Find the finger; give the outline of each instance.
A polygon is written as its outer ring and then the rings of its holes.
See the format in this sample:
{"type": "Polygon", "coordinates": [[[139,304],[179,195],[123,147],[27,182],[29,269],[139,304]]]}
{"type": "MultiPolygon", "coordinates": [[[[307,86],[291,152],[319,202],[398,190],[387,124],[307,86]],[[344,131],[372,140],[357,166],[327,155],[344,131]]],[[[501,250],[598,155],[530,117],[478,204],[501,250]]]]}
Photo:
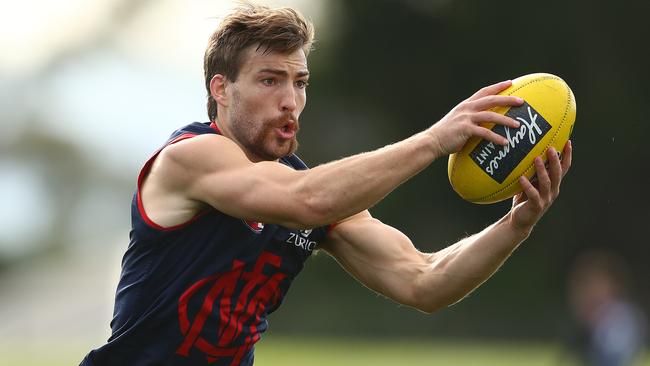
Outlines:
{"type": "Polygon", "coordinates": [[[524,202],[528,199],[525,192],[523,191],[514,196],[512,206],[513,208],[520,204],[520,203],[524,202]]]}
{"type": "Polygon", "coordinates": [[[513,96],[499,95],[490,95],[472,101],[469,103],[470,107],[478,111],[488,110],[489,109],[500,106],[520,106],[525,101],[522,98],[513,96]]]}
{"type": "Polygon", "coordinates": [[[551,183],[549,175],[547,170],[541,157],[535,157],[534,164],[536,169],[536,173],[538,181],[538,187],[540,196],[547,201],[549,201],[551,197],[551,183]]]}
{"type": "Polygon", "coordinates": [[[504,115],[495,112],[489,111],[483,111],[472,114],[470,118],[474,123],[495,123],[513,128],[519,128],[521,123],[513,119],[504,115]]]}
{"type": "Polygon", "coordinates": [[[504,137],[494,132],[487,128],[479,126],[473,126],[472,133],[475,136],[477,136],[483,139],[494,143],[500,145],[504,145],[504,146],[508,144],[508,140],[504,137]]]}
{"type": "Polygon", "coordinates": [[[484,97],[484,96],[497,94],[502,91],[506,89],[512,85],[512,80],[507,80],[488,86],[484,87],[471,96],[468,100],[475,100],[484,97]]]}
{"type": "Polygon", "coordinates": [[[543,209],[543,205],[541,197],[539,192],[525,176],[521,176],[519,179],[519,182],[523,190],[523,192],[527,198],[529,203],[540,210],[543,209]]]}
{"type": "Polygon", "coordinates": [[[547,150],[548,166],[552,193],[556,198],[559,193],[559,189],[562,177],[562,169],[559,157],[557,152],[552,146],[547,150]]]}
{"type": "Polygon", "coordinates": [[[572,160],[572,144],[571,140],[568,140],[563,149],[561,165],[562,167],[562,173],[563,177],[567,173],[571,166],[572,160]]]}

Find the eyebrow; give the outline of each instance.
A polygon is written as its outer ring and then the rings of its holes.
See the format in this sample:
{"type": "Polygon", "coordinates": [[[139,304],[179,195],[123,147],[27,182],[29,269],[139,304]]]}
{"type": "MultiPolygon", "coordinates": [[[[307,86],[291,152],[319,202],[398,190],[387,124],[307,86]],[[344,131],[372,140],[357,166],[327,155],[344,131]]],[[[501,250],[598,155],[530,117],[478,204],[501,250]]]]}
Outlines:
{"type": "MultiPolygon", "coordinates": [[[[258,73],[269,73],[282,76],[288,76],[288,72],[284,70],[280,69],[266,68],[264,68],[260,70],[259,69],[258,73]]],[[[309,71],[303,70],[301,70],[296,73],[298,77],[302,77],[310,75],[309,71]]]]}

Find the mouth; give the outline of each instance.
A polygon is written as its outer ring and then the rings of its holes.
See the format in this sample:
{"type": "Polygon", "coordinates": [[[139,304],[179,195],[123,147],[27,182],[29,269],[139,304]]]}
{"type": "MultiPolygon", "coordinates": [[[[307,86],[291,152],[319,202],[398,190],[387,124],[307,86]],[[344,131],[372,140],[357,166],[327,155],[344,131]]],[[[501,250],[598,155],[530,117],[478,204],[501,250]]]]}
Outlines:
{"type": "Polygon", "coordinates": [[[280,136],[284,139],[290,139],[295,137],[297,132],[297,125],[294,121],[289,121],[289,122],[282,126],[278,128],[277,129],[280,136]]]}

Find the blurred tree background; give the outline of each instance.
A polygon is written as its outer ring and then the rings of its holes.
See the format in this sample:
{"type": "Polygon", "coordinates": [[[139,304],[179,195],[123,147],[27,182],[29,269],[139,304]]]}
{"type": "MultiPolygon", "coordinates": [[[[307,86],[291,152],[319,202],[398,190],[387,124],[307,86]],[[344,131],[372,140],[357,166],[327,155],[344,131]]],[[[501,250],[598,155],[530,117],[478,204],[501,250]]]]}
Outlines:
{"type": "MultiPolygon", "coordinates": [[[[576,94],[578,110],[573,139],[575,159],[558,201],[539,224],[533,234],[496,275],[463,302],[430,317],[379,299],[347,279],[340,269],[317,255],[297,284],[273,327],[318,332],[394,335],[418,335],[523,339],[557,337],[569,317],[565,297],[567,273],[575,256],[588,248],[606,248],[626,258],[635,296],[649,309],[650,295],[646,282],[650,275],[646,263],[650,253],[645,228],[649,219],[645,172],[650,155],[642,140],[650,131],[644,110],[650,98],[645,86],[650,82],[647,15],[650,10],[649,2],[621,1],[595,4],[587,1],[548,1],[533,4],[514,1],[383,1],[339,1],[330,26],[336,29],[335,37],[319,43],[310,60],[313,75],[309,104],[304,116],[302,155],[313,164],[385,145],[428,127],[460,101],[484,85],[534,72],[549,72],[563,77],[576,94]],[[309,319],[309,327],[293,321],[297,313],[309,319]]],[[[421,250],[437,250],[492,223],[509,209],[509,202],[484,207],[464,202],[452,191],[446,177],[446,160],[442,159],[370,210],[375,216],[407,233],[421,250]]]]}
{"type": "MultiPolygon", "coordinates": [[[[442,337],[449,338],[555,340],[562,335],[570,318],[566,297],[566,276],[576,255],[590,248],[606,248],[626,260],[635,299],[650,313],[650,294],[646,283],[650,275],[647,226],[650,218],[645,171],[650,157],[643,140],[650,132],[645,109],[649,101],[650,63],[648,48],[650,2],[627,0],[597,3],[583,0],[531,2],[512,1],[394,0],[362,1],[327,0],[317,7],[325,14],[317,24],[317,45],[309,60],[312,74],[308,106],[302,116],[300,156],[312,166],[398,141],[431,125],[481,86],[535,72],[548,72],[561,76],[574,90],[578,108],[574,137],[574,164],[562,187],[561,196],[530,237],[496,275],[463,302],[429,316],[382,299],[352,280],[324,252],[314,256],[294,285],[283,307],[271,317],[271,332],[294,334],[442,337]]],[[[39,97],[41,83],[56,84],[56,76],[79,69],[78,62],[106,56],[105,47],[119,43],[119,33],[156,7],[157,2],[115,2],[103,24],[86,39],[57,53],[48,63],[25,77],[0,72],[0,117],[5,135],[0,139],[3,217],[13,223],[21,216],[23,231],[0,230],[0,290],[14,295],[24,269],[51,258],[77,257],[81,251],[100,264],[102,253],[123,252],[128,241],[129,206],[137,169],[147,154],[129,149],[144,134],[161,137],[144,146],[151,153],[172,129],[190,121],[192,114],[173,120],[141,120],[143,126],[118,127],[97,122],[95,129],[113,140],[111,153],[103,154],[81,136],[50,129],[48,123],[56,112],[57,88],[51,86],[39,97]],[[26,174],[34,186],[24,193],[34,201],[29,207],[9,182],[26,174]],[[29,222],[40,225],[36,232],[29,222]]],[[[485,206],[466,203],[453,192],[447,180],[446,159],[441,159],[370,210],[376,217],[408,234],[420,250],[435,251],[487,226],[508,212],[509,202],[485,206]]],[[[110,318],[111,303],[88,305],[86,323],[110,318]]],[[[111,271],[91,274],[92,281],[115,283],[120,259],[110,262],[111,271]]],[[[26,311],[23,305],[5,297],[0,301],[0,314],[11,315],[26,311]]],[[[201,80],[190,89],[164,90],[171,95],[199,95],[195,105],[203,106],[201,80]]],[[[84,296],[73,287],[83,285],[82,274],[71,276],[82,282],[50,283],[66,293],[84,296]]],[[[96,111],[98,120],[112,108],[117,97],[96,91],[106,107],[96,111]]],[[[145,95],[139,109],[163,110],[172,103],[148,102],[145,95]]],[[[160,89],[166,76],[164,69],[151,87],[160,89]]],[[[200,75],[201,55],[195,55],[195,73],[200,75]]],[[[309,2],[296,6],[310,17],[309,2]]],[[[110,302],[110,295],[94,301],[110,302]]],[[[38,281],[56,281],[56,275],[38,281]]],[[[99,325],[106,335],[108,323],[99,325]]],[[[136,111],[123,109],[122,116],[136,111]]]]}

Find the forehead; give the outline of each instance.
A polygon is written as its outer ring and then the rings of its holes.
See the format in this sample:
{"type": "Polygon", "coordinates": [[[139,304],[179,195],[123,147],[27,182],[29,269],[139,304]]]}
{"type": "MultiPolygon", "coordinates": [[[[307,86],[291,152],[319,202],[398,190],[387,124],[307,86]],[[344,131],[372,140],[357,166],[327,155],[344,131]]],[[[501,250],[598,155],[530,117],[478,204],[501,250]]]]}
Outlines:
{"type": "Polygon", "coordinates": [[[252,46],[244,51],[242,67],[240,72],[245,73],[254,73],[264,69],[277,69],[286,71],[290,73],[308,70],[306,57],[304,51],[301,49],[288,53],[270,52],[266,52],[257,49],[257,46],[252,46]]]}

